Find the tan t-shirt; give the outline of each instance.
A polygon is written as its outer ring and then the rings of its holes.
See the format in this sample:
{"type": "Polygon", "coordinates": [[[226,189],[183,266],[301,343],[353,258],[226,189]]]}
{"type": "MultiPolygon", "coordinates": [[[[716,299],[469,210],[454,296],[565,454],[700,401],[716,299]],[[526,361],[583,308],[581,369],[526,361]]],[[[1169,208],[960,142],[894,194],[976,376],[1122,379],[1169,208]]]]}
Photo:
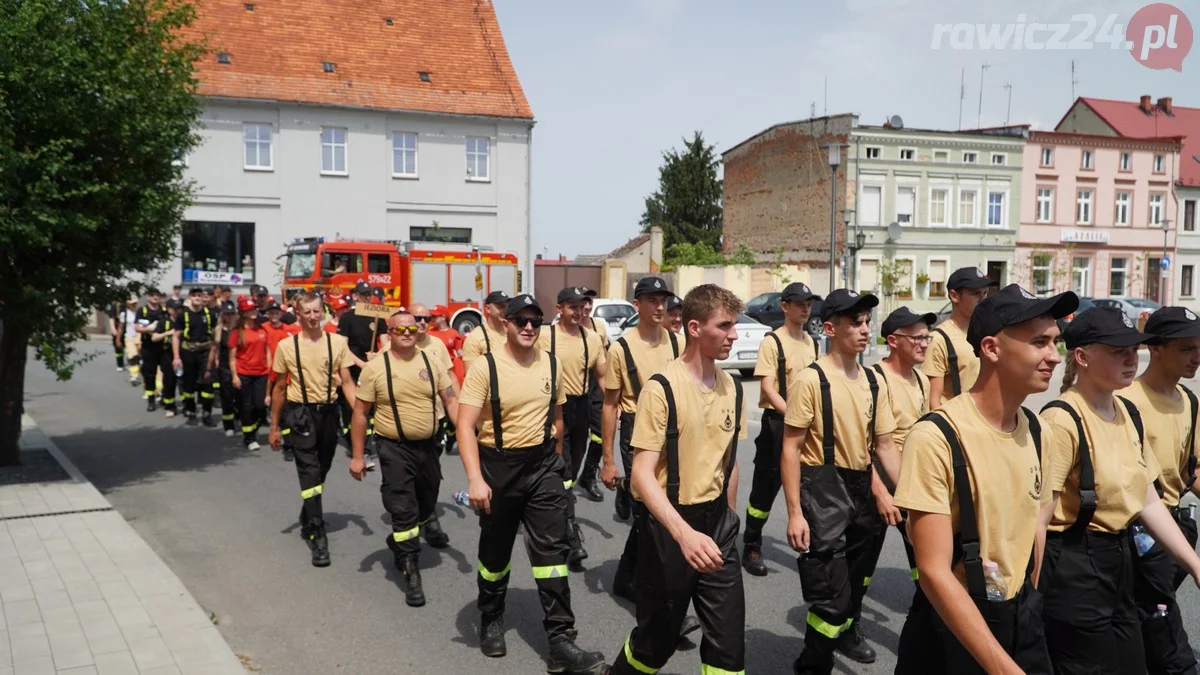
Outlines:
{"type": "Polygon", "coordinates": [[[300,380],[296,366],[296,337],[299,338],[301,364],[304,370],[304,379],[310,404],[336,402],[338,387],[336,382],[330,383],[330,347],[332,351],[332,374],[336,375],[343,368],[352,364],[353,360],[348,348],[346,338],[337,334],[323,333],[321,339],[314,342],[307,339],[302,334],[280,340],[276,347],[273,368],[277,374],[288,373],[287,402],[303,403],[300,380]],[[327,349],[326,337],[331,343],[327,349]]]}
{"type": "Polygon", "coordinates": [[[885,365],[880,363],[877,374],[881,371],[887,384],[892,412],[896,425],[892,435],[896,449],[901,450],[913,425],[924,415],[930,411],[929,398],[929,384],[928,377],[918,370],[913,370],[908,378],[899,377],[885,365]]]}
{"type": "Polygon", "coordinates": [[[608,336],[608,325],[605,319],[596,317],[588,317],[587,321],[582,322],[590,330],[598,334],[605,350],[607,350],[611,342],[608,336]]]}
{"type": "Polygon", "coordinates": [[[1142,417],[1145,431],[1145,442],[1152,453],[1160,471],[1161,483],[1164,490],[1162,501],[1169,508],[1178,506],[1184,490],[1184,479],[1189,457],[1197,455],[1195,447],[1187,447],[1193,423],[1188,399],[1181,389],[1177,389],[1178,400],[1172,401],[1150,389],[1141,379],[1136,379],[1132,385],[1117,393],[1136,404],[1142,417]]]}
{"type": "MultiPolygon", "coordinates": [[[[661,336],[657,345],[650,346],[642,340],[637,326],[626,332],[622,337],[627,343],[638,372],[638,377],[643,388],[651,377],[682,353],[683,345],[678,336],[673,336],[680,352],[673,351],[671,333],[665,328],[661,328],[661,336]]],[[[632,384],[629,380],[623,347],[615,341],[608,350],[605,383],[605,390],[621,390],[621,412],[632,414],[636,411],[637,400],[634,395],[632,384]]]]}
{"type": "MultiPolygon", "coordinates": [[[[783,348],[786,371],[785,375],[789,395],[793,393],[798,375],[816,359],[816,349],[811,337],[803,332],[801,341],[793,339],[784,327],[772,332],[778,336],[783,348]]],[[[761,343],[754,372],[755,377],[776,377],[775,392],[781,391],[778,379],[778,346],[773,338],[765,337],[761,343]]],[[[771,408],[770,401],[760,395],[759,406],[762,410],[771,408]]]]}
{"type": "MultiPolygon", "coordinates": [[[[680,484],[679,503],[683,505],[706,503],[718,498],[724,489],[725,469],[736,420],[736,385],[730,375],[717,368],[715,386],[711,389],[703,389],[693,378],[680,360],[674,360],[662,371],[671,386],[677,409],[680,484]]],[[[634,449],[659,453],[656,475],[664,489],[667,483],[667,458],[665,450],[668,410],[664,389],[658,382],[648,381],[639,398],[631,444],[634,449]]],[[[743,400],[739,440],[747,438],[747,422],[743,400]]],[[[635,498],[641,499],[635,490],[635,498]]]]}
{"type": "MultiPolygon", "coordinates": [[[[896,427],[886,383],[878,377],[877,411],[873,410],[869,381],[861,365],[857,367],[857,379],[848,379],[835,364],[832,355],[826,355],[815,362],[821,367],[830,383],[830,395],[832,404],[835,447],[835,464],[839,467],[862,471],[871,467],[871,450],[874,446],[874,439],[868,440],[871,417],[875,412],[875,437],[891,434],[896,427]]],[[[814,368],[804,368],[798,377],[794,391],[790,391],[783,422],[790,426],[809,430],[804,445],[800,451],[800,461],[802,465],[816,466],[824,464],[822,412],[819,377],[814,368]]]]}
{"type": "MultiPolygon", "coordinates": [[[[979,360],[970,344],[966,341],[966,333],[952,320],[948,319],[935,328],[944,331],[950,338],[955,349],[962,392],[967,392],[974,384],[979,374],[979,360]]],[[[940,407],[940,403],[950,400],[954,395],[951,379],[947,375],[949,368],[949,358],[945,340],[940,334],[931,332],[932,338],[922,370],[930,378],[945,377],[941,402],[933,407],[940,407]]]]}
{"type": "Polygon", "coordinates": [[[602,343],[599,337],[593,330],[583,328],[587,344],[587,363],[584,362],[584,338],[579,334],[571,335],[560,326],[543,326],[537,342],[537,348],[549,352],[551,348],[551,330],[555,335],[553,344],[562,374],[564,388],[567,396],[580,396],[587,393],[584,386],[585,370],[589,381],[594,377],[594,369],[598,362],[602,364],[606,362],[602,343]]]}
{"type": "Polygon", "coordinates": [[[357,399],[375,404],[374,423],[375,433],[394,440],[399,438],[388,394],[385,360],[385,354],[391,364],[393,391],[405,438],[414,441],[432,438],[436,430],[435,423],[436,407],[440,397],[434,395],[434,391],[442,391],[450,386],[445,370],[439,369],[433,356],[427,354],[433,373],[427,368],[420,352],[414,352],[411,358],[405,360],[388,351],[369,362],[362,370],[356,394],[357,399]]]}
{"type": "MultiPolygon", "coordinates": [[[[1159,473],[1157,463],[1145,456],[1134,427],[1123,404],[1114,399],[1117,416],[1113,422],[1100,417],[1082,397],[1074,387],[1059,397],[1080,415],[1089,446],[1089,453],[1094,473],[1097,508],[1088,526],[1088,531],[1118,533],[1142,512],[1147,487],[1151,485],[1159,473]]],[[[1057,408],[1048,408],[1041,413],[1042,423],[1052,431],[1046,477],[1049,491],[1061,493],[1048,530],[1061,532],[1072,526],[1077,520],[1080,503],[1079,483],[1080,473],[1078,430],[1068,412],[1057,408]]]]}
{"type": "MultiPolygon", "coordinates": [[[[1008,598],[1013,598],[1022,586],[1031,556],[1041,507],[1051,496],[1050,490],[1043,487],[1043,468],[1051,438],[1051,432],[1042,424],[1043,461],[1039,462],[1025,413],[1019,410],[1016,429],[1008,433],[998,430],[983,418],[970,394],[957,397],[943,406],[940,412],[957,432],[967,464],[983,558],[997,563],[1006,580],[1008,598]]],[[[894,500],[895,506],[924,513],[950,515],[955,536],[961,532],[957,492],[955,488],[951,451],[945,438],[932,421],[919,421],[912,429],[905,444],[899,481],[894,500]]],[[[960,562],[953,571],[965,587],[965,573],[960,562]]]]}
{"type": "MultiPolygon", "coordinates": [[[[416,347],[428,355],[432,366],[439,371],[439,374],[445,378],[453,367],[453,362],[444,342],[427,334],[418,338],[416,347]]],[[[445,409],[439,396],[435,400],[435,407],[439,419],[445,416],[445,409]]]]}
{"type": "MultiPolygon", "coordinates": [[[[505,448],[525,448],[543,444],[551,391],[551,379],[550,356],[539,350],[535,351],[537,358],[526,367],[513,359],[506,348],[500,347],[492,352],[495,358],[501,410],[503,443],[505,448]]],[[[478,441],[480,445],[495,447],[494,423],[490,400],[489,370],[487,358],[478,358],[465,375],[460,400],[461,404],[481,408],[478,441]]],[[[556,397],[558,407],[565,403],[566,396],[562,383],[561,367],[557,373],[556,397]]]]}
{"type": "Polygon", "coordinates": [[[492,352],[501,350],[507,339],[507,334],[504,330],[498,331],[492,330],[486,321],[483,324],[470,332],[464,340],[462,348],[462,358],[465,369],[469,370],[473,362],[479,357],[489,351],[489,339],[492,352]]]}

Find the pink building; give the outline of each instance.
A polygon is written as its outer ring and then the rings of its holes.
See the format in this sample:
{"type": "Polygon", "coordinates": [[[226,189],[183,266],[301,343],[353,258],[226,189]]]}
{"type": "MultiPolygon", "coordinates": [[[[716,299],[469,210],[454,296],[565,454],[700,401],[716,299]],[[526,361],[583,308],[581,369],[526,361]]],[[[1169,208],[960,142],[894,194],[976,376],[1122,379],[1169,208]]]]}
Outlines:
{"type": "Polygon", "coordinates": [[[1147,298],[1166,303],[1161,292],[1161,259],[1165,248],[1172,259],[1176,247],[1177,205],[1173,191],[1182,143],[1182,138],[1137,139],[1070,133],[1033,131],[1026,146],[1023,165],[1021,212],[1014,269],[1019,282],[1040,294],[1072,290],[1081,296],[1147,298]],[[1164,218],[1170,223],[1164,232],[1164,218]]]}

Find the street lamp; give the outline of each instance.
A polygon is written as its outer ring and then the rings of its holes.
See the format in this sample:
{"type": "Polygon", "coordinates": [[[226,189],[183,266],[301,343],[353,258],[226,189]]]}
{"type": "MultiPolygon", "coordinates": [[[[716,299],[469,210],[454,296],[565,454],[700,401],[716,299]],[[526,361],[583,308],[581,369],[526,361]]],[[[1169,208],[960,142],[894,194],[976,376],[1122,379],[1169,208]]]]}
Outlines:
{"type": "Polygon", "coordinates": [[[1169,218],[1163,217],[1161,221],[1162,229],[1164,233],[1163,254],[1160,264],[1160,297],[1159,301],[1161,305],[1166,306],[1168,297],[1167,292],[1167,288],[1170,276],[1168,270],[1169,265],[1168,250],[1168,238],[1169,226],[1171,222],[1169,218]]]}
{"type": "Polygon", "coordinates": [[[845,246],[847,251],[847,255],[845,263],[843,267],[843,286],[850,289],[850,269],[853,264],[853,258],[855,251],[853,247],[853,241],[850,235],[850,225],[854,217],[855,210],[852,208],[847,208],[843,210],[843,218],[845,237],[845,246]]]}
{"type": "Polygon", "coordinates": [[[826,146],[828,154],[827,160],[831,170],[830,248],[829,259],[829,292],[835,289],[836,253],[837,198],[836,174],[841,161],[841,150],[849,144],[831,143],[826,146]]]}

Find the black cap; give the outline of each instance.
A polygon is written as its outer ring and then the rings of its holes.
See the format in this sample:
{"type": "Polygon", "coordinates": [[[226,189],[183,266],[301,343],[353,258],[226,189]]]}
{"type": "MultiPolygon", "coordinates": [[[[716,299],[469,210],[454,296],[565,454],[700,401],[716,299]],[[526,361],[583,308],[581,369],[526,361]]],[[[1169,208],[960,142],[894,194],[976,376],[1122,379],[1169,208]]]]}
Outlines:
{"type": "Polygon", "coordinates": [[[277,310],[284,310],[278,301],[272,299],[265,305],[264,311],[277,310]]]}
{"type": "Polygon", "coordinates": [[[510,318],[515,316],[522,311],[527,309],[535,311],[539,316],[543,316],[543,312],[536,300],[532,295],[526,294],[521,294],[509,300],[506,308],[505,317],[510,318]]]}
{"type": "Polygon", "coordinates": [[[493,291],[488,294],[485,299],[485,304],[503,304],[507,306],[511,299],[503,290],[496,290],[498,291],[493,291]]]}
{"type": "Polygon", "coordinates": [[[581,290],[583,291],[583,295],[589,298],[594,298],[598,296],[598,292],[595,290],[585,286],[580,286],[581,290]]]}
{"type": "Polygon", "coordinates": [[[251,289],[251,295],[255,296],[264,295],[269,295],[268,289],[262,285],[254,285],[251,289]]]}
{"type": "Polygon", "coordinates": [[[1095,343],[1118,347],[1128,347],[1149,342],[1156,343],[1162,341],[1159,337],[1138,331],[1131,320],[1121,309],[1113,307],[1097,307],[1080,314],[1068,324],[1063,336],[1067,349],[1072,349],[1095,343]]]}
{"type": "Polygon", "coordinates": [[[880,304],[878,298],[872,294],[861,294],[848,289],[835,289],[825,299],[821,311],[821,319],[827,319],[836,314],[858,313],[868,311],[880,304]]]}
{"type": "Polygon", "coordinates": [[[948,281],[947,286],[948,290],[971,289],[976,289],[999,285],[999,281],[992,279],[986,275],[984,271],[977,267],[965,267],[957,270],[952,273],[948,281]]]}
{"type": "Polygon", "coordinates": [[[1185,307],[1174,306],[1159,308],[1149,316],[1144,327],[1145,332],[1164,339],[1192,337],[1200,336],[1200,320],[1195,313],[1185,307]]]}
{"type": "Polygon", "coordinates": [[[588,297],[584,291],[586,290],[581,287],[565,287],[558,292],[556,303],[559,304],[583,301],[588,297]]]}
{"type": "Polygon", "coordinates": [[[205,293],[204,289],[200,287],[191,287],[189,291],[189,296],[202,295],[205,293]]]}
{"type": "Polygon", "coordinates": [[[182,303],[179,299],[171,298],[166,301],[165,305],[167,309],[177,309],[182,308],[182,303]]]}
{"type": "Polygon", "coordinates": [[[905,305],[895,310],[886,317],[881,326],[881,336],[885,338],[899,329],[913,325],[919,322],[925,322],[930,328],[937,323],[937,315],[933,313],[918,314],[914,312],[905,305]]]}
{"type": "Polygon", "coordinates": [[[634,294],[635,299],[642,295],[660,293],[671,294],[666,282],[658,276],[647,276],[638,281],[635,287],[634,294]]]}
{"type": "Polygon", "coordinates": [[[146,296],[155,295],[162,295],[162,293],[159,289],[151,287],[146,292],[146,296]]]}
{"type": "Polygon", "coordinates": [[[801,302],[809,300],[821,300],[821,296],[814,293],[806,284],[799,282],[794,282],[785,287],[781,295],[781,301],[786,302],[796,301],[801,302]]]}
{"type": "Polygon", "coordinates": [[[371,286],[364,281],[360,279],[354,287],[353,292],[355,295],[364,294],[371,294],[372,290],[371,286]]]}
{"type": "Polygon", "coordinates": [[[672,294],[667,298],[666,305],[666,310],[670,310],[677,309],[682,307],[682,299],[676,295],[672,294]]]}
{"type": "Polygon", "coordinates": [[[219,309],[221,313],[238,313],[236,304],[231,300],[220,303],[219,309]]]}
{"type": "Polygon", "coordinates": [[[1078,296],[1072,292],[1067,292],[1041,299],[1016,284],[1010,285],[991,295],[979,303],[972,315],[967,332],[967,341],[974,349],[977,355],[983,338],[995,335],[1005,328],[1048,314],[1055,319],[1063,318],[1076,310],[1079,304],[1078,296]]]}

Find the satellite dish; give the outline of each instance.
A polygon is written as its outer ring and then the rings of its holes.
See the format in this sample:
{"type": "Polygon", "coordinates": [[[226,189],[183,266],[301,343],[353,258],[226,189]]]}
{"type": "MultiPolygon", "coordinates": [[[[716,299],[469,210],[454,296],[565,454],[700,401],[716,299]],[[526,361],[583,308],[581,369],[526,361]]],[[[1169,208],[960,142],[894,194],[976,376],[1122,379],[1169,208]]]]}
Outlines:
{"type": "Polygon", "coordinates": [[[903,128],[904,123],[902,118],[898,115],[893,115],[890,119],[891,125],[896,128],[903,128]]]}
{"type": "Polygon", "coordinates": [[[888,225],[887,231],[888,239],[895,242],[900,240],[902,235],[902,228],[898,222],[893,222],[888,225]]]}

